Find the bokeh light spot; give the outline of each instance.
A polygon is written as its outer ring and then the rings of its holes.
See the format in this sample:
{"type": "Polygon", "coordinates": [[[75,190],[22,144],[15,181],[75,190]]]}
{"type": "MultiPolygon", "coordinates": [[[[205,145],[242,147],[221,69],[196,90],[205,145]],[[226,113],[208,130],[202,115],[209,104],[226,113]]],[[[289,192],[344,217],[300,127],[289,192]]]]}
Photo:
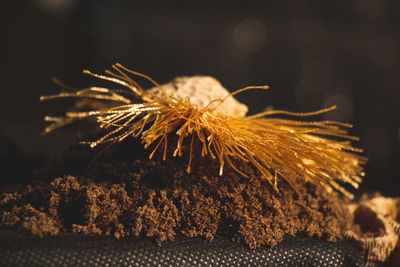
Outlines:
{"type": "Polygon", "coordinates": [[[328,96],[324,101],[323,105],[325,109],[326,108],[336,105],[338,107],[334,110],[326,113],[324,113],[323,117],[328,120],[351,122],[353,117],[354,109],[352,101],[347,96],[339,94],[336,95],[328,96]]]}
{"type": "Polygon", "coordinates": [[[42,7],[41,8],[50,13],[55,14],[64,14],[68,13],[72,10],[75,5],[77,1],[75,0],[36,0],[37,4],[38,4],[42,7]]]}
{"type": "Polygon", "coordinates": [[[264,46],[267,39],[267,30],[265,26],[261,21],[252,18],[250,19],[246,19],[241,21],[234,27],[233,34],[233,38],[234,42],[238,48],[245,52],[251,53],[255,52],[259,50],[264,46]]]}
{"type": "Polygon", "coordinates": [[[385,14],[386,10],[386,1],[380,0],[357,0],[356,3],[359,10],[362,13],[368,17],[373,18],[379,18],[383,16],[385,14]]]}

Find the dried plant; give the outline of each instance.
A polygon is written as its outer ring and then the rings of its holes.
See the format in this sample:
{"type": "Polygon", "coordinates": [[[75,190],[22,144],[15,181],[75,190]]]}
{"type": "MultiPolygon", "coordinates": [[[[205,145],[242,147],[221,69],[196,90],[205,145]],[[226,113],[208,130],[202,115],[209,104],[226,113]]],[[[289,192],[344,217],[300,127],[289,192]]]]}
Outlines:
{"type": "Polygon", "coordinates": [[[363,174],[361,165],[366,163],[366,158],[356,154],[362,151],[351,146],[350,140],[358,140],[358,137],[348,136],[346,128],[351,128],[349,124],[332,121],[305,122],[272,117],[278,114],[290,116],[312,116],[333,110],[336,106],[309,113],[296,113],[278,110],[265,111],[255,115],[244,117],[236,117],[222,113],[220,106],[230,97],[247,90],[256,89],[268,89],[268,86],[253,86],[244,88],[227,95],[225,98],[211,100],[204,108],[192,103],[190,97],[182,99],[167,94],[163,88],[147,76],[128,69],[119,64],[112,65],[114,72],[106,71],[107,76],[94,74],[84,69],[86,74],[121,85],[124,89],[112,89],[92,87],[77,91],[41,97],[41,100],[68,97],[76,97],[82,100],[83,105],[94,106],[93,110],[81,112],[67,112],[65,117],[46,117],[45,120],[53,123],[45,129],[46,133],[73,121],[86,118],[95,118],[100,127],[109,130],[107,134],[95,141],[87,143],[92,147],[105,143],[113,143],[120,142],[130,136],[141,139],[146,148],[155,145],[149,156],[151,159],[159,148],[163,147],[163,160],[167,157],[168,136],[175,133],[178,137],[173,156],[181,156],[183,141],[188,137],[190,145],[188,159],[187,172],[190,174],[194,140],[198,139],[202,145],[202,157],[208,156],[219,161],[220,169],[218,174],[222,175],[226,163],[243,176],[248,176],[233,164],[238,159],[252,164],[273,188],[278,191],[278,178],[284,179],[295,189],[294,179],[299,177],[309,182],[324,184],[328,189],[335,188],[350,198],[354,197],[338,183],[341,182],[348,183],[357,188],[363,174]],[[126,73],[146,78],[158,87],[160,94],[144,89],[130,77],[126,73]]]}

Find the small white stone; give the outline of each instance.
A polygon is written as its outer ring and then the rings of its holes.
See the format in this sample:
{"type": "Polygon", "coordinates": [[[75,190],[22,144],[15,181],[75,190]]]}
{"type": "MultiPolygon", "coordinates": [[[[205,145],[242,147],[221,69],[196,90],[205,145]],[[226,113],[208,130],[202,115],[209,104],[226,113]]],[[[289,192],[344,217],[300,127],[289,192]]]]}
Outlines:
{"type": "MultiPolygon", "coordinates": [[[[191,77],[177,77],[170,82],[162,85],[161,86],[167,95],[184,100],[188,95],[190,98],[190,102],[197,105],[200,109],[205,107],[211,101],[215,99],[222,99],[231,93],[222,86],[220,82],[214,78],[209,76],[193,76],[191,77]]],[[[221,113],[235,117],[244,117],[248,111],[248,107],[244,104],[237,101],[234,97],[230,96],[218,108],[221,113]]],[[[154,87],[148,90],[163,98],[163,95],[157,87],[154,87]]],[[[213,107],[219,103],[217,102],[210,106],[213,107]]]]}

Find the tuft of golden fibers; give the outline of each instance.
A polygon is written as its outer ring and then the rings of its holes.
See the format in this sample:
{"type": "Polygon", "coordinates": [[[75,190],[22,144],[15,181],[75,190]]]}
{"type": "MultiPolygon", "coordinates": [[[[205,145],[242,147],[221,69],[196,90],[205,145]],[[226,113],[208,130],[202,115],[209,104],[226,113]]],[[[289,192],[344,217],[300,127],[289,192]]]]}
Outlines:
{"type": "Polygon", "coordinates": [[[106,75],[100,75],[84,70],[86,74],[121,85],[123,89],[111,89],[100,87],[92,87],[76,91],[41,97],[41,100],[69,97],[76,97],[93,108],[89,111],[77,112],[67,112],[65,117],[45,117],[46,121],[53,122],[45,129],[46,133],[76,120],[94,118],[100,127],[109,130],[104,136],[97,140],[88,143],[92,148],[100,144],[121,142],[128,137],[140,138],[147,149],[154,144],[149,156],[150,160],[160,148],[164,161],[167,156],[168,136],[174,133],[178,135],[173,156],[182,156],[182,143],[188,137],[190,146],[186,171],[190,174],[194,140],[198,139],[202,145],[202,157],[208,156],[218,161],[220,166],[219,175],[223,174],[224,166],[228,165],[241,175],[248,176],[232,163],[239,160],[252,164],[266,181],[270,183],[274,189],[278,191],[278,179],[285,179],[295,190],[294,179],[301,178],[308,182],[324,184],[329,190],[333,188],[352,198],[352,194],[343,188],[339,183],[347,183],[357,188],[364,174],[361,167],[368,160],[359,154],[362,150],[351,146],[350,140],[358,140],[358,138],[347,134],[346,128],[353,127],[349,124],[332,121],[321,121],[307,122],[278,118],[274,114],[299,117],[318,115],[333,110],[336,106],[308,113],[296,113],[279,110],[266,111],[252,116],[232,116],[222,112],[221,105],[229,98],[244,91],[255,89],[267,90],[269,86],[252,86],[240,89],[222,98],[214,99],[202,107],[191,102],[190,96],[181,98],[170,95],[159,85],[147,76],[128,69],[118,63],[112,66],[114,72],[106,70],[106,75]],[[157,86],[160,93],[144,89],[130,77],[128,73],[145,78],[157,86]]]}

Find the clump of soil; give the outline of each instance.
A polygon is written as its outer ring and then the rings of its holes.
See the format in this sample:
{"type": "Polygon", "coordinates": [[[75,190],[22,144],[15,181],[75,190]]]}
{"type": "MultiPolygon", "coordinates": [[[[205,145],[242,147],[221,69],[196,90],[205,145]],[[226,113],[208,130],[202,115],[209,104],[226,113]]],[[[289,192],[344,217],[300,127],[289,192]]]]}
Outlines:
{"type": "Polygon", "coordinates": [[[327,192],[323,186],[306,183],[302,180],[294,181],[297,192],[281,179],[278,185],[280,191],[276,192],[252,167],[242,163],[235,164],[250,177],[245,179],[226,165],[223,176],[218,175],[219,168],[218,161],[200,157],[201,152],[195,151],[191,174],[186,173],[187,157],[170,157],[165,161],[159,158],[151,160],[145,158],[149,151],[143,152],[142,145],[132,141],[117,145],[99,158],[87,168],[93,157],[93,152],[83,149],[72,149],[61,159],[50,163],[48,169],[37,173],[42,179],[26,186],[19,192],[4,193],[0,195],[1,227],[9,227],[37,235],[54,235],[60,232],[78,232],[86,234],[113,235],[117,238],[143,235],[153,238],[160,244],[164,241],[173,239],[178,232],[190,237],[200,236],[211,240],[217,234],[229,236],[254,248],[264,245],[276,245],[287,235],[295,235],[301,233],[334,241],[343,238],[342,233],[349,227],[351,220],[343,200],[334,192],[327,192]]]}

